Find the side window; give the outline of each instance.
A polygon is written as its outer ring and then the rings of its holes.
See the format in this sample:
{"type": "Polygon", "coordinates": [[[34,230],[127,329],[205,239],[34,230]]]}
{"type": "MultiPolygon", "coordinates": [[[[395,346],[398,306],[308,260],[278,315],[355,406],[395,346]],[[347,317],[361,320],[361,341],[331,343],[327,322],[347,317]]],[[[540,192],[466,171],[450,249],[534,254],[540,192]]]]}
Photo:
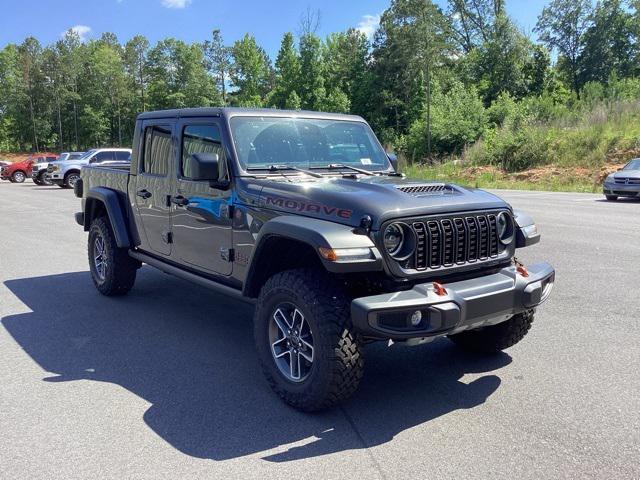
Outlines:
{"type": "Polygon", "coordinates": [[[199,153],[210,153],[218,155],[220,168],[219,173],[219,179],[228,179],[227,169],[224,151],[221,140],[221,134],[219,126],[212,124],[200,124],[196,125],[188,125],[184,127],[182,134],[181,175],[186,178],[191,178],[191,173],[188,169],[187,160],[191,154],[199,153]]]}
{"type": "Polygon", "coordinates": [[[166,176],[168,172],[168,168],[173,152],[171,137],[171,127],[166,125],[152,126],[146,127],[144,134],[144,151],[142,168],[142,172],[162,176],[166,176]]]}
{"type": "Polygon", "coordinates": [[[116,160],[127,161],[125,160],[130,160],[130,153],[126,151],[116,151],[115,154],[116,160]]]}
{"type": "Polygon", "coordinates": [[[110,151],[101,151],[96,154],[90,161],[90,163],[97,163],[114,160],[113,159],[113,153],[110,151]]]}

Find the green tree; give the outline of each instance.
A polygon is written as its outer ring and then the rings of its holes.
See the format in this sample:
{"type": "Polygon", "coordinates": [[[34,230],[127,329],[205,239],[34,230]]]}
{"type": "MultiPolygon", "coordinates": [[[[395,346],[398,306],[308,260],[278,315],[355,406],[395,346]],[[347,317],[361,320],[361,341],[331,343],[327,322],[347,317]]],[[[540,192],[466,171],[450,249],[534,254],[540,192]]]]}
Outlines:
{"type": "Polygon", "coordinates": [[[621,0],[603,0],[596,5],[591,18],[591,25],[584,34],[584,47],[579,58],[581,70],[580,79],[582,84],[591,81],[607,82],[612,73],[622,78],[630,77],[638,68],[635,62],[634,53],[638,40],[634,33],[633,16],[621,0]]]}
{"type": "Polygon", "coordinates": [[[301,71],[299,55],[296,50],[292,33],[288,32],[283,37],[275,64],[275,87],[270,98],[270,103],[279,108],[300,108],[301,103],[298,93],[301,83],[301,71]]]}
{"type": "Polygon", "coordinates": [[[558,63],[559,67],[566,75],[573,90],[578,94],[580,86],[579,78],[580,70],[580,57],[584,46],[583,37],[590,23],[591,8],[591,0],[554,0],[545,7],[539,17],[534,31],[538,34],[540,40],[546,45],[549,50],[558,52],[560,58],[558,63]]]}
{"type": "Polygon", "coordinates": [[[218,105],[221,101],[219,92],[215,86],[212,78],[208,75],[206,70],[202,45],[198,44],[187,44],[182,41],[174,39],[167,39],[159,42],[148,53],[149,87],[149,100],[151,109],[181,108],[186,107],[211,106],[218,105]]]}
{"type": "Polygon", "coordinates": [[[426,139],[428,152],[430,148],[430,130],[431,88],[433,83],[434,71],[446,69],[454,51],[451,41],[451,25],[438,6],[428,0],[393,0],[390,7],[382,14],[379,28],[374,41],[373,57],[375,80],[372,88],[378,96],[375,103],[379,105],[379,112],[373,123],[379,128],[392,128],[396,135],[404,133],[421,115],[426,115],[427,134],[426,139]]]}
{"type": "Polygon", "coordinates": [[[231,57],[232,53],[230,48],[224,45],[223,39],[219,29],[212,30],[212,39],[204,42],[204,49],[207,69],[215,80],[217,86],[221,92],[223,107],[227,104],[226,84],[228,80],[231,66],[231,57]]]}
{"type": "Polygon", "coordinates": [[[234,93],[234,103],[239,106],[248,107],[265,107],[267,94],[270,90],[271,74],[270,61],[265,51],[258,46],[253,36],[246,34],[242,39],[235,42],[232,48],[233,64],[230,76],[232,86],[237,89],[234,93]]]}
{"type": "Polygon", "coordinates": [[[123,57],[125,70],[135,91],[139,97],[138,110],[142,112],[146,111],[147,104],[145,96],[148,84],[147,65],[147,56],[149,48],[149,41],[143,35],[136,35],[125,44],[123,57]]]}
{"type": "Polygon", "coordinates": [[[300,40],[300,64],[302,73],[302,77],[299,86],[302,109],[319,110],[325,102],[327,93],[325,87],[325,68],[321,41],[315,34],[307,33],[300,40]]]}
{"type": "Polygon", "coordinates": [[[352,113],[365,116],[370,105],[371,87],[372,81],[369,66],[369,52],[370,46],[366,36],[361,31],[350,29],[345,32],[334,33],[327,37],[325,51],[326,73],[326,84],[330,91],[330,95],[336,98],[341,91],[348,101],[349,109],[352,113]]]}

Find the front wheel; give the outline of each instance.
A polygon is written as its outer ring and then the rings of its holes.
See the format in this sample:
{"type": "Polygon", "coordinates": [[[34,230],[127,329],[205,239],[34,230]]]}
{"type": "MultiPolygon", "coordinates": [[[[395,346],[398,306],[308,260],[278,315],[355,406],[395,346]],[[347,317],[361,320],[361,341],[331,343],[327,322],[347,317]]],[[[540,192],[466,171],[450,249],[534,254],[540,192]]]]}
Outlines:
{"type": "Polygon", "coordinates": [[[363,375],[364,361],[360,344],[351,327],[349,303],[348,299],[337,285],[323,273],[310,270],[290,270],[273,275],[263,286],[257,304],[254,321],[254,335],[259,359],[266,378],[272,389],[288,404],[302,411],[316,411],[330,407],[348,398],[355,392],[363,375]]]}
{"type": "Polygon", "coordinates": [[[53,184],[51,180],[47,177],[45,173],[41,173],[38,177],[39,180],[41,185],[44,185],[49,186],[53,184]]]}
{"type": "Polygon", "coordinates": [[[64,179],[64,188],[74,188],[75,184],[80,177],[80,174],[75,172],[74,172],[67,174],[64,179]]]}
{"type": "Polygon", "coordinates": [[[105,217],[97,217],[91,224],[88,239],[88,258],[93,282],[98,291],[104,295],[109,296],[124,295],[133,287],[139,263],[129,256],[127,248],[118,248],[111,226],[105,217]]]}
{"type": "Polygon", "coordinates": [[[534,311],[530,310],[516,315],[504,322],[475,330],[464,331],[460,333],[448,336],[448,338],[461,347],[467,350],[488,353],[495,353],[506,349],[514,345],[524,338],[531,327],[534,317],[534,311]]]}
{"type": "Polygon", "coordinates": [[[605,195],[607,201],[617,201],[618,197],[617,195],[605,195]]]}
{"type": "Polygon", "coordinates": [[[13,183],[22,183],[25,181],[26,177],[25,173],[21,171],[17,171],[13,173],[11,178],[12,178],[13,183]]]}

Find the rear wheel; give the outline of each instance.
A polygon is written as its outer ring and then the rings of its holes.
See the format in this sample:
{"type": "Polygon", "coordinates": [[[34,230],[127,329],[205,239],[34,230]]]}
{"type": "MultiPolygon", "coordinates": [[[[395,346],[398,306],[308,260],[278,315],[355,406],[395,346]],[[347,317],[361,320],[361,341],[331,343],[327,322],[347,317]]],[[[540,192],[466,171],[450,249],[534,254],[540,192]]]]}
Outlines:
{"type": "Polygon", "coordinates": [[[255,313],[254,334],[258,355],[265,375],[270,386],[286,403],[302,411],[315,411],[330,407],[350,397],[356,390],[363,374],[364,362],[360,344],[352,329],[349,316],[349,302],[340,287],[323,273],[310,270],[290,270],[273,275],[262,288],[255,313]]]}
{"type": "Polygon", "coordinates": [[[108,296],[124,295],[133,287],[139,262],[129,257],[127,248],[118,248],[110,225],[106,217],[97,217],[91,224],[88,240],[88,257],[93,283],[101,294],[108,296]]]}
{"type": "Polygon", "coordinates": [[[42,183],[40,179],[38,178],[40,177],[34,177],[33,179],[33,183],[37,185],[42,185],[42,183]]]}
{"type": "Polygon", "coordinates": [[[66,175],[64,179],[64,183],[63,188],[73,188],[75,184],[80,177],[80,174],[77,172],[71,172],[66,175]]]}
{"type": "Polygon", "coordinates": [[[480,352],[493,353],[501,351],[514,345],[524,338],[531,327],[534,317],[534,311],[531,310],[515,315],[510,319],[496,325],[490,326],[475,330],[465,331],[457,334],[451,335],[448,338],[461,347],[468,350],[480,352]]]}
{"type": "Polygon", "coordinates": [[[19,170],[13,173],[11,178],[14,183],[22,183],[24,182],[26,178],[26,174],[19,170]]]}
{"type": "Polygon", "coordinates": [[[618,197],[617,195],[605,195],[607,201],[617,201],[618,197]]]}

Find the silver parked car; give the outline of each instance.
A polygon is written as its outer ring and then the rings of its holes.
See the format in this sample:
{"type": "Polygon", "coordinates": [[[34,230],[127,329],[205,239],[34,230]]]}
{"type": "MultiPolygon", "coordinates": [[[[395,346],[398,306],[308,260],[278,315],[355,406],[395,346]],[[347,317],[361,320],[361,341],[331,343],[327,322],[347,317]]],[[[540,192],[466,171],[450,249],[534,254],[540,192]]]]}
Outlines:
{"type": "Polygon", "coordinates": [[[607,200],[614,201],[621,197],[625,197],[640,198],[640,158],[636,158],[628,162],[623,168],[616,172],[609,175],[605,180],[603,188],[603,192],[607,200]]]}

